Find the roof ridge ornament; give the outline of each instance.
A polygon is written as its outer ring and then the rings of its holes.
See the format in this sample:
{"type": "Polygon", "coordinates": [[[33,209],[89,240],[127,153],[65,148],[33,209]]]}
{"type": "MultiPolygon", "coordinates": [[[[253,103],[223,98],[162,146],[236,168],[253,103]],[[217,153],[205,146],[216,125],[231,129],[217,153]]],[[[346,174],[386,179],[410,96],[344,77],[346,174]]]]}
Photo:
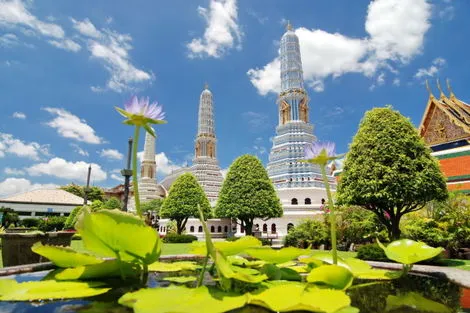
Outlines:
{"type": "Polygon", "coordinates": [[[434,96],[431,89],[430,89],[428,80],[426,78],[426,88],[431,98],[434,98],[434,96]]]}
{"type": "Polygon", "coordinates": [[[455,97],[455,95],[450,85],[450,80],[447,78],[446,80],[447,88],[449,92],[451,98],[454,97],[455,97]]]}
{"type": "Polygon", "coordinates": [[[439,78],[436,78],[437,86],[440,92],[440,97],[441,99],[446,97],[441,87],[440,83],[439,78]]]}

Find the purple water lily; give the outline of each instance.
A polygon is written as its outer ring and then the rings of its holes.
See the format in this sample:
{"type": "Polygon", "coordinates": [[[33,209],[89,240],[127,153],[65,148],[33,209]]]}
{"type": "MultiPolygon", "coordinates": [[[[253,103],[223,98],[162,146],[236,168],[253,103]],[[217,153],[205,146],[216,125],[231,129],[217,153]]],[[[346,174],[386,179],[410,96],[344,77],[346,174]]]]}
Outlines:
{"type": "Polygon", "coordinates": [[[162,106],[159,106],[157,102],[151,103],[150,104],[149,97],[141,97],[139,101],[138,96],[133,96],[124,106],[126,112],[130,113],[134,115],[141,115],[147,118],[154,120],[163,120],[165,117],[162,106]]]}
{"type": "Polygon", "coordinates": [[[334,157],[335,155],[335,144],[332,142],[315,142],[305,145],[304,151],[306,160],[307,159],[313,159],[317,157],[321,154],[323,150],[325,151],[327,156],[330,157],[334,157]]]}

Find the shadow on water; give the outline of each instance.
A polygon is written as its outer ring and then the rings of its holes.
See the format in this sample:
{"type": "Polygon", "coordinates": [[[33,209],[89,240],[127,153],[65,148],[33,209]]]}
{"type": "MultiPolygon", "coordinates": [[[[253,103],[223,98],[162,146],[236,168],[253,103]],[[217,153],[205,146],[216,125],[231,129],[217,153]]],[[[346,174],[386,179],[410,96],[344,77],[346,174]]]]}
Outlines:
{"type": "MultiPolygon", "coordinates": [[[[462,309],[461,304],[465,307],[470,303],[470,290],[466,290],[465,294],[466,298],[462,297],[463,289],[447,280],[423,275],[411,275],[391,281],[371,283],[367,281],[356,281],[356,287],[348,290],[353,306],[359,309],[361,313],[425,313],[432,312],[453,313],[470,312],[470,308],[462,309]]],[[[115,286],[109,293],[84,300],[74,300],[46,302],[0,302],[0,312],[43,313],[70,313],[74,312],[87,313],[129,313],[133,311],[117,304],[117,300],[121,295],[138,288],[132,285],[122,286],[115,286]]],[[[169,281],[161,281],[169,274],[151,274],[147,285],[152,288],[169,286],[169,281]]],[[[18,282],[40,280],[47,276],[48,271],[18,275],[14,277],[18,282]]],[[[233,311],[233,313],[269,313],[269,310],[255,306],[249,306],[233,311]]]]}

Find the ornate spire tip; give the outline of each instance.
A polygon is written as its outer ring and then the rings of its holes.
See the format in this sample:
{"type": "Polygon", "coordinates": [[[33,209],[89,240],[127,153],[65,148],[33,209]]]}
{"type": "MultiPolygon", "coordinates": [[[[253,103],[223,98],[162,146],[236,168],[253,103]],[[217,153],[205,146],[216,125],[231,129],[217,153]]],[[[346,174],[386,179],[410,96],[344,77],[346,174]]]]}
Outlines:
{"type": "Polygon", "coordinates": [[[292,25],[288,19],[286,29],[288,31],[292,31],[292,25]]]}
{"type": "Polygon", "coordinates": [[[208,89],[209,87],[208,83],[206,81],[204,84],[204,89],[208,89]]]}

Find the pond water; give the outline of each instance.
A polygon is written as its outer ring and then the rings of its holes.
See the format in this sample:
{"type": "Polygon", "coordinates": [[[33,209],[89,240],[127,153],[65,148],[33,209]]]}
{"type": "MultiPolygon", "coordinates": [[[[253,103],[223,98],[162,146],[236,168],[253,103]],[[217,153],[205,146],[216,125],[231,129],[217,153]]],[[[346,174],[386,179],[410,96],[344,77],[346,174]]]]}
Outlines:
{"type": "MultiPolygon", "coordinates": [[[[445,312],[460,313],[470,313],[470,289],[464,289],[446,280],[422,275],[410,275],[401,279],[385,282],[358,281],[348,292],[351,298],[353,306],[359,308],[361,313],[416,313],[443,312],[436,310],[440,303],[449,308],[445,312]],[[418,310],[407,307],[394,307],[390,305],[390,296],[411,295],[419,295],[433,302],[420,303],[426,308],[418,310]]],[[[124,285],[116,288],[106,294],[83,300],[49,301],[37,302],[0,302],[0,312],[43,313],[71,313],[75,312],[84,313],[131,313],[132,310],[121,306],[116,303],[117,299],[130,289],[124,285]]],[[[43,271],[13,276],[18,282],[42,280],[50,271],[43,271]]],[[[149,278],[148,287],[164,287],[170,284],[166,281],[162,281],[162,278],[177,274],[158,274],[152,273],[149,278]]],[[[230,312],[234,313],[266,313],[271,311],[258,307],[251,306],[230,312]]]]}

